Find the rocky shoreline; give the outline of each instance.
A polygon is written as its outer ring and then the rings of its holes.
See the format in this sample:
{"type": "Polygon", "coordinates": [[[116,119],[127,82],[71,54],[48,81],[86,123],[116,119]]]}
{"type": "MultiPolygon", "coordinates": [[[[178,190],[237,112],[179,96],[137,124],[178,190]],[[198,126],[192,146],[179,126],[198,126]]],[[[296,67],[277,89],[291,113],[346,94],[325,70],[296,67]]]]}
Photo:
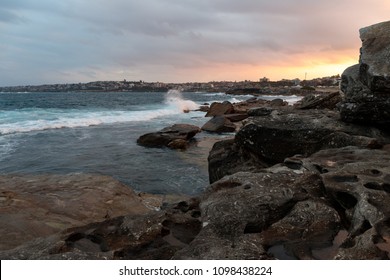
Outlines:
{"type": "MultiPolygon", "coordinates": [[[[66,176],[0,176],[2,241],[0,245],[0,259],[358,259],[390,259],[390,67],[388,63],[390,50],[390,21],[360,29],[363,44],[359,64],[347,69],[342,76],[341,91],[307,96],[297,105],[291,106],[280,100],[266,101],[255,98],[238,104],[220,103],[212,104],[206,110],[209,121],[202,129],[214,133],[237,132],[231,139],[216,142],[209,153],[208,162],[210,184],[199,197],[172,197],[135,193],[112,178],[96,175],[75,174],[66,176]]],[[[166,147],[183,150],[190,149],[192,139],[202,128],[178,124],[152,134],[141,136],[138,143],[150,147],[166,147]]]]}

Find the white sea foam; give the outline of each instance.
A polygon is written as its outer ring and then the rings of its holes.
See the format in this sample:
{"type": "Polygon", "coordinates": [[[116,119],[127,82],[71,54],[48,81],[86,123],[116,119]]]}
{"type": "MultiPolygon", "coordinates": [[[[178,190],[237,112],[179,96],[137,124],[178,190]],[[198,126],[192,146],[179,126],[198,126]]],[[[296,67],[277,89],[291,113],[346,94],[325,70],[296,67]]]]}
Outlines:
{"type": "Polygon", "coordinates": [[[227,95],[223,92],[219,92],[217,93],[202,93],[202,95],[207,96],[223,96],[227,95]]]}
{"type": "Polygon", "coordinates": [[[184,112],[192,110],[195,110],[199,108],[198,104],[191,100],[187,100],[183,99],[181,92],[177,90],[169,90],[166,95],[165,98],[165,103],[169,106],[178,109],[179,112],[184,112]]]}
{"type": "Polygon", "coordinates": [[[179,100],[172,100],[164,106],[153,109],[151,108],[145,110],[135,111],[113,110],[79,110],[39,109],[24,111],[11,111],[6,113],[0,112],[0,135],[37,131],[52,129],[69,128],[94,126],[102,124],[148,121],[157,118],[178,114],[182,114],[183,110],[189,108],[193,108],[193,104],[189,102],[182,102],[179,100]]]}
{"type": "Polygon", "coordinates": [[[293,105],[294,104],[303,98],[302,97],[302,96],[293,95],[289,96],[279,95],[263,95],[259,97],[259,98],[267,100],[271,100],[279,98],[285,100],[283,101],[287,101],[289,105],[293,105]]]}

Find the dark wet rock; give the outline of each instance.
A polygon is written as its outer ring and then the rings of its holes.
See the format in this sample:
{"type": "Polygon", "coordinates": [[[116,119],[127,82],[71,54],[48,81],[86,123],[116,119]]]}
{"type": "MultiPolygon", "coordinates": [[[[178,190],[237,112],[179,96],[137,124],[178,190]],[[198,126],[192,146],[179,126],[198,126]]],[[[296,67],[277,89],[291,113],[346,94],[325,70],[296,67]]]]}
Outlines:
{"type": "Polygon", "coordinates": [[[172,149],[178,149],[185,150],[188,146],[188,140],[182,139],[176,139],[169,142],[167,146],[172,149]]]}
{"type": "Polygon", "coordinates": [[[268,256],[260,241],[258,235],[254,234],[249,234],[241,235],[236,238],[234,246],[232,246],[231,240],[216,235],[212,228],[208,226],[205,226],[192,242],[186,247],[175,253],[172,259],[181,260],[222,260],[226,259],[235,260],[267,260],[272,258],[268,256]]]}
{"type": "Polygon", "coordinates": [[[346,69],[342,75],[341,88],[344,94],[344,99],[340,106],[340,111],[342,119],[347,122],[353,122],[378,125],[388,129],[390,122],[390,67],[388,62],[390,58],[389,56],[390,50],[390,21],[370,26],[360,29],[360,37],[362,41],[361,53],[359,63],[346,69]]]}
{"type": "MultiPolygon", "coordinates": [[[[271,259],[264,248],[261,232],[290,213],[296,204],[310,197],[312,193],[316,193],[321,190],[320,181],[309,174],[301,178],[296,174],[277,174],[240,172],[233,175],[225,177],[209,186],[201,198],[200,209],[202,213],[203,228],[199,234],[189,246],[176,253],[174,258],[181,259],[271,259]]],[[[300,225],[300,229],[308,225],[300,222],[300,217],[295,217],[295,223],[300,225]]]]}
{"type": "Polygon", "coordinates": [[[144,134],[138,138],[137,143],[140,145],[147,147],[166,147],[183,149],[187,145],[185,145],[184,141],[188,143],[195,135],[201,131],[199,127],[193,125],[185,124],[177,124],[165,128],[157,132],[144,134]]]}
{"type": "Polygon", "coordinates": [[[242,150],[235,144],[234,139],[230,139],[221,141],[215,143],[210,152],[208,157],[208,161],[209,179],[210,183],[212,183],[224,177],[224,176],[233,174],[240,171],[245,171],[254,172],[258,171],[267,166],[266,164],[261,162],[261,160],[242,150]]]}
{"type": "Polygon", "coordinates": [[[217,102],[213,102],[210,106],[210,108],[205,116],[208,117],[217,116],[234,113],[234,109],[233,104],[228,101],[225,101],[221,103],[217,102]]]}
{"type": "Polygon", "coordinates": [[[296,107],[300,109],[329,109],[331,110],[336,109],[338,103],[341,102],[342,98],[339,92],[334,92],[332,93],[324,93],[316,95],[312,94],[307,95],[298,103],[296,107]]]}
{"type": "Polygon", "coordinates": [[[324,150],[313,155],[309,158],[303,160],[303,169],[308,170],[313,170],[317,169],[321,176],[327,195],[333,206],[340,214],[344,225],[348,231],[348,239],[342,246],[343,248],[335,258],[353,259],[382,258],[387,255],[387,259],[390,252],[389,232],[390,234],[390,198],[389,194],[390,180],[390,153],[384,150],[376,150],[360,149],[356,147],[343,147],[345,148],[324,150]],[[377,243],[382,244],[379,248],[383,252],[378,251],[378,247],[377,243]]]}
{"type": "Polygon", "coordinates": [[[263,246],[267,248],[277,245],[282,245],[287,252],[294,258],[299,259],[314,259],[312,251],[317,249],[331,246],[335,235],[337,234],[341,225],[341,220],[337,211],[333,208],[323,199],[316,199],[298,202],[294,205],[293,209],[282,219],[274,223],[260,234],[263,246]]]}
{"type": "Polygon", "coordinates": [[[246,125],[240,129],[233,141],[215,144],[209,154],[209,174],[211,183],[225,176],[240,171],[254,171],[282,161],[297,154],[306,157],[322,149],[348,146],[352,145],[365,148],[380,148],[388,139],[376,128],[347,124],[338,120],[338,113],[334,111],[302,110],[288,109],[284,110],[272,110],[270,114],[262,117],[251,117],[245,120],[246,125]]]}
{"type": "Polygon", "coordinates": [[[208,112],[210,108],[211,107],[207,105],[203,105],[199,107],[200,108],[195,111],[208,112]]]}
{"type": "Polygon", "coordinates": [[[247,117],[248,119],[248,114],[243,113],[239,114],[228,114],[223,116],[225,117],[232,122],[239,122],[246,119],[247,117]]]}
{"type": "Polygon", "coordinates": [[[386,249],[389,251],[382,250],[375,244],[373,242],[377,236],[375,229],[371,228],[366,231],[360,235],[352,239],[347,239],[342,245],[334,259],[339,260],[390,260],[390,249],[386,249]]]}
{"type": "Polygon", "coordinates": [[[22,176],[12,175],[6,175],[0,176],[0,233],[2,237],[0,243],[0,250],[10,249],[31,240],[57,233],[68,228],[79,226],[126,214],[144,214],[151,211],[131,189],[111,177],[91,174],[70,174],[68,175],[26,175],[22,176]]]}
{"type": "Polygon", "coordinates": [[[261,117],[253,117],[248,119],[246,125],[240,129],[235,138],[235,143],[239,146],[248,150],[259,157],[271,163],[283,162],[285,158],[298,154],[308,156],[313,153],[322,149],[354,145],[361,147],[378,148],[386,141],[379,130],[360,126],[347,125],[338,120],[338,113],[333,111],[329,111],[307,110],[303,112],[295,110],[274,110],[270,115],[261,117]]]}
{"type": "Polygon", "coordinates": [[[251,116],[267,116],[271,114],[274,109],[267,107],[258,107],[256,108],[252,108],[248,110],[248,115],[251,116]]]}
{"type": "Polygon", "coordinates": [[[223,116],[216,116],[212,118],[209,121],[203,125],[201,129],[205,131],[218,133],[229,132],[233,132],[236,130],[236,126],[227,117],[223,116]]]}
{"type": "Polygon", "coordinates": [[[270,106],[273,107],[277,107],[284,106],[288,105],[288,103],[282,99],[278,98],[271,100],[269,103],[270,106]]]}

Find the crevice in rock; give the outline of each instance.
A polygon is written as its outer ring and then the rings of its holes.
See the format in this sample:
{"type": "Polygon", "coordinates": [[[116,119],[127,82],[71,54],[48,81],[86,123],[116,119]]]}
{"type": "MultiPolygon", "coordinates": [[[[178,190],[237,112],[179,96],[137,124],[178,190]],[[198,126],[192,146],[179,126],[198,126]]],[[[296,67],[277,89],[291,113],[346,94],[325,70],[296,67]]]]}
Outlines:
{"type": "Polygon", "coordinates": [[[386,183],[383,183],[382,186],[383,190],[388,193],[390,194],[390,184],[386,183]]]}
{"type": "Polygon", "coordinates": [[[358,201],[354,196],[346,192],[342,192],[340,191],[335,193],[335,198],[338,203],[345,209],[351,209],[356,206],[356,205],[358,201]]]}
{"type": "Polygon", "coordinates": [[[359,178],[355,175],[335,175],[331,177],[335,182],[341,182],[339,183],[350,182],[358,182],[359,180],[359,178]]]}
{"type": "Polygon", "coordinates": [[[353,236],[357,236],[362,234],[368,230],[372,228],[372,226],[368,220],[363,220],[365,221],[361,224],[360,228],[353,233],[353,236]]]}
{"type": "Polygon", "coordinates": [[[383,189],[381,185],[379,183],[375,182],[368,182],[364,184],[364,187],[369,189],[376,190],[380,190],[382,191],[383,189]]]}

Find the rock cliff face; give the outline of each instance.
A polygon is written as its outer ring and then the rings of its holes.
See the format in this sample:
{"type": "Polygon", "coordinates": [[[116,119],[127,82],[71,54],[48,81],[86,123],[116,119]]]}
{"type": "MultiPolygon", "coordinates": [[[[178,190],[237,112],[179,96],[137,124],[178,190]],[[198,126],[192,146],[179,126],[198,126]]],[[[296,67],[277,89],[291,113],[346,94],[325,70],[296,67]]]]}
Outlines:
{"type": "Polygon", "coordinates": [[[390,125],[390,34],[390,21],[370,26],[360,29],[360,37],[362,41],[362,45],[359,64],[352,66],[344,71],[342,75],[341,88],[345,96],[340,108],[341,116],[344,121],[380,125],[389,129],[390,125]]]}

